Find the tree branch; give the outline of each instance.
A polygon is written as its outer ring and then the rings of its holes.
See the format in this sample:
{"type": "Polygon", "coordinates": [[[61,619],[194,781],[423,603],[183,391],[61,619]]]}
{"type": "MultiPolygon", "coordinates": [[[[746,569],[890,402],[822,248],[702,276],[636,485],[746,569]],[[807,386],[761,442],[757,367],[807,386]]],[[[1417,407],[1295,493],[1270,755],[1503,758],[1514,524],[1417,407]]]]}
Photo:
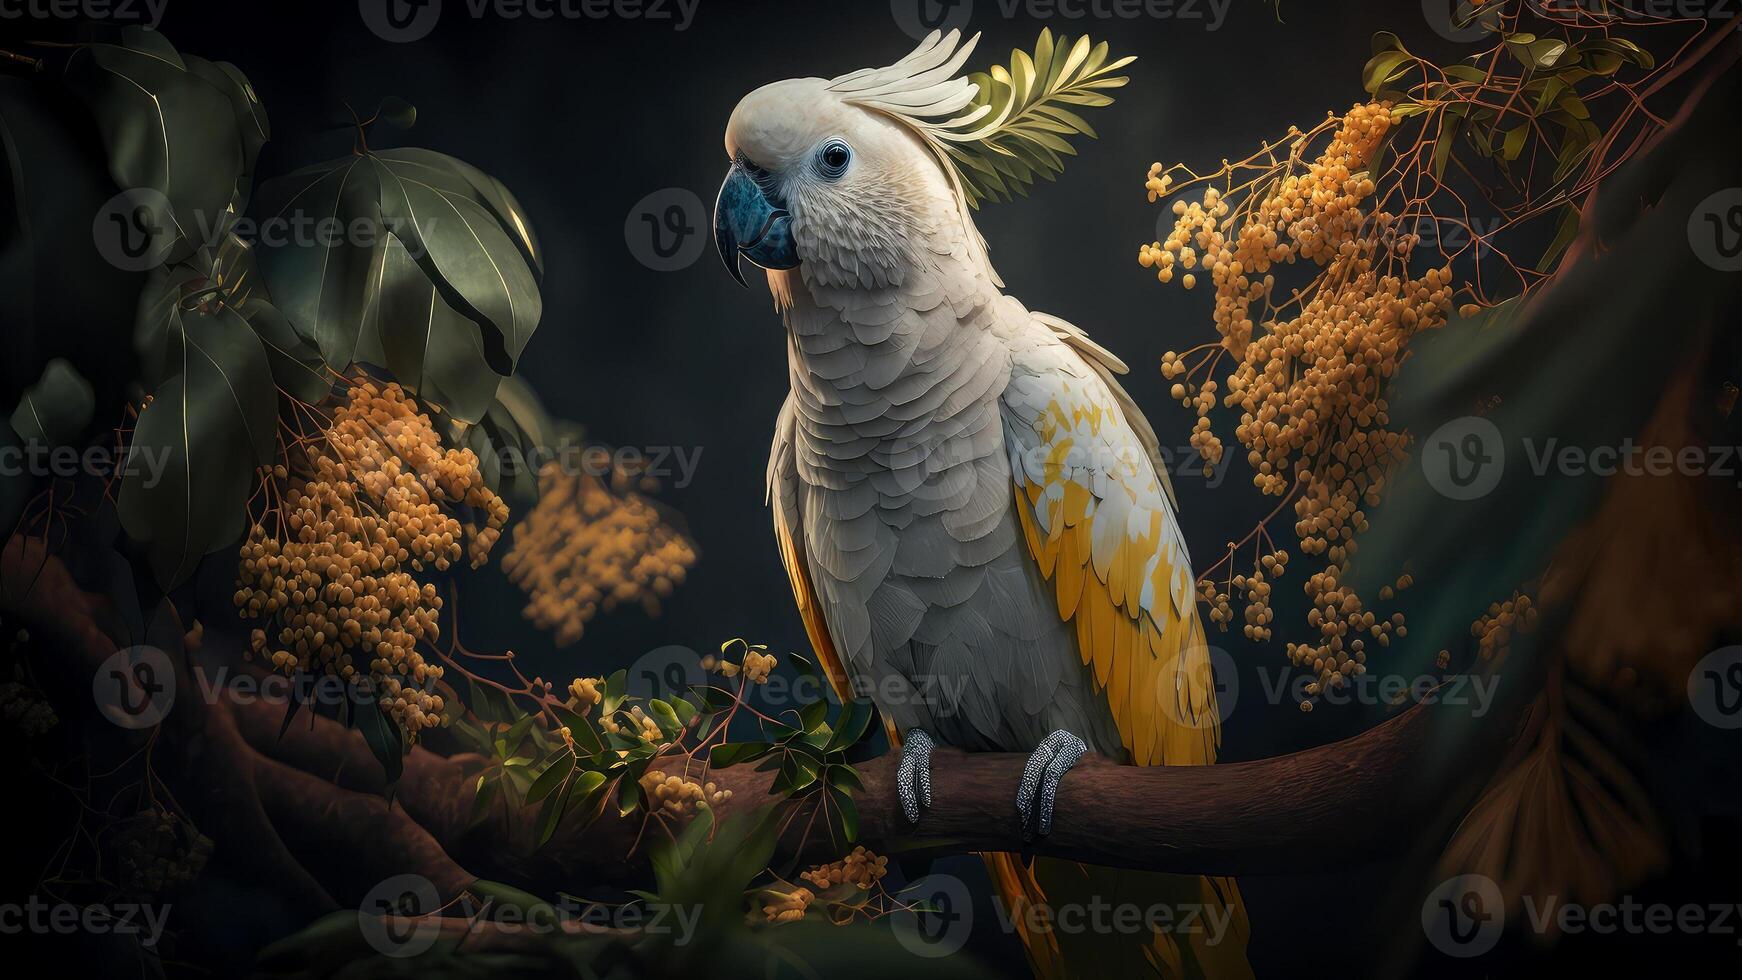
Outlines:
{"type": "MultiPolygon", "coordinates": [[[[1290,873],[1349,860],[1348,850],[1325,846],[1359,826],[1367,860],[1400,853],[1450,813],[1459,813],[1483,782],[1499,746],[1510,739],[1517,708],[1501,705],[1484,719],[1452,704],[1424,702],[1349,740],[1277,758],[1205,767],[1132,767],[1089,756],[1061,781],[1053,833],[1031,846],[1022,841],[1014,806],[1024,755],[937,751],[935,802],[914,827],[901,814],[894,779],[898,758],[891,754],[860,765],[860,843],[881,853],[918,856],[979,851],[1016,851],[1136,869],[1213,874],[1290,873]]],[[[360,735],[327,718],[305,715],[280,736],[283,707],[262,701],[236,702],[228,687],[181,679],[197,696],[178,696],[155,751],[177,771],[165,773],[199,825],[228,854],[287,883],[310,913],[351,904],[374,883],[396,873],[422,873],[449,899],[480,876],[536,889],[631,883],[646,875],[646,856],[634,846],[663,832],[642,825],[649,817],[572,814],[543,848],[536,846],[534,806],[471,823],[471,797],[482,759],[414,748],[390,802],[378,767],[360,735]]],[[[50,557],[27,594],[6,590],[0,605],[46,627],[67,647],[68,687],[88,690],[90,673],[116,646],[95,624],[100,600],[81,591],[60,560],[50,557]]],[[[709,772],[708,778],[734,793],[716,814],[722,819],[769,805],[773,773],[742,766],[709,772]]],[[[814,828],[806,839],[799,819],[782,842],[783,860],[804,864],[834,860],[853,846],[814,828]]],[[[41,563],[41,551],[19,547],[15,538],[0,571],[41,563]]]]}

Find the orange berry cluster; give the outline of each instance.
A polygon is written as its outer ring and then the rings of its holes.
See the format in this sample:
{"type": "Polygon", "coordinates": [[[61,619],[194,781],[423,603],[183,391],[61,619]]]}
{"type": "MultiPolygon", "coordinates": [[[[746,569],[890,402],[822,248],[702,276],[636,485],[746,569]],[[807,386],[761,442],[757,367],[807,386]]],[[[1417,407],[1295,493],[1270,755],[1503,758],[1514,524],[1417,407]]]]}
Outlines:
{"type": "Polygon", "coordinates": [[[697,560],[693,545],[680,533],[663,522],[658,509],[634,492],[614,492],[596,476],[567,473],[554,461],[540,472],[540,503],[515,527],[512,550],[502,560],[503,571],[530,596],[523,614],[540,627],[554,631],[557,644],[568,645],[580,639],[587,623],[599,613],[627,603],[638,603],[651,615],[657,614],[659,599],[670,595],[697,560]]]}
{"type": "Polygon", "coordinates": [[[650,809],[654,812],[674,817],[686,817],[694,814],[698,808],[709,808],[720,805],[732,798],[732,790],[719,788],[713,781],[702,783],[684,776],[667,774],[659,770],[649,770],[639,779],[639,784],[650,804],[650,809]]]}
{"type": "MultiPolygon", "coordinates": [[[[1292,662],[1318,670],[1318,685],[1341,684],[1346,676],[1362,672],[1367,640],[1386,645],[1402,618],[1377,619],[1340,580],[1390,474],[1407,455],[1409,435],[1391,429],[1386,391],[1415,333],[1444,325],[1452,310],[1454,289],[1450,265],[1434,267],[1415,279],[1408,266],[1409,237],[1392,234],[1393,216],[1364,210],[1376,187],[1368,170],[1393,121],[1387,103],[1356,105],[1340,119],[1324,152],[1297,173],[1292,163],[1280,163],[1271,182],[1232,202],[1212,186],[1199,202],[1175,201],[1176,224],[1166,241],[1142,246],[1138,261],[1168,283],[1178,268],[1206,270],[1215,291],[1215,324],[1222,341],[1215,354],[1232,357],[1223,390],[1214,377],[1193,381],[1194,368],[1177,352],[1164,355],[1162,373],[1175,381],[1171,395],[1198,415],[1192,443],[1213,463],[1223,451],[1208,418],[1217,401],[1240,412],[1235,433],[1262,493],[1292,494],[1300,553],[1324,558],[1327,566],[1302,586],[1314,606],[1308,622],[1319,634],[1315,641],[1288,645],[1292,662]],[[1298,262],[1319,267],[1310,285],[1278,303],[1276,266],[1298,262]]],[[[1246,636],[1270,638],[1267,570],[1256,569],[1234,586],[1247,590],[1246,636]]],[[[1153,200],[1168,192],[1173,183],[1156,164],[1146,184],[1153,200]]],[[[1229,598],[1213,589],[1203,590],[1214,620],[1225,629],[1232,615],[1216,615],[1229,598]]]]}
{"type": "Polygon", "coordinates": [[[862,846],[856,846],[852,852],[839,861],[817,866],[801,874],[802,879],[823,890],[839,884],[850,883],[863,890],[871,890],[887,873],[888,857],[878,855],[862,846]]]}
{"type": "Polygon", "coordinates": [[[306,440],[293,451],[294,472],[281,464],[270,475],[282,485],[278,506],[266,517],[275,530],[256,523],[240,550],[235,603],[244,618],[264,621],[251,635],[251,650],[288,675],[300,671],[335,675],[369,689],[410,740],[442,720],[443,698],[432,691],[442,669],[426,663],[416,647],[439,636],[440,599],[432,583],[420,583],[413,573],[430,568],[445,570],[458,560],[467,534],[451,511],[461,504],[485,516],[487,528],[497,534],[508,518],[507,506],[486,486],[472,450],[444,450],[430,420],[397,385],[356,382],[320,437],[306,440]]]}

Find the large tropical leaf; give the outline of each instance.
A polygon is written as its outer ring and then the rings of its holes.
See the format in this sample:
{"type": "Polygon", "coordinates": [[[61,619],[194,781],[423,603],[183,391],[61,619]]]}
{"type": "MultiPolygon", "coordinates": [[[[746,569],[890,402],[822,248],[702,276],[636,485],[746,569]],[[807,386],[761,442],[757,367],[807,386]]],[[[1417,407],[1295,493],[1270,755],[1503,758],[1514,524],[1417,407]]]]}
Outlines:
{"type": "Polygon", "coordinates": [[[263,235],[259,257],[274,299],[300,333],[315,341],[326,361],[339,369],[358,361],[383,367],[412,392],[458,421],[479,422],[493,401],[497,384],[512,372],[543,311],[538,286],[540,251],[518,204],[500,183],[462,162],[431,151],[402,149],[332,160],[262,185],[263,228],[349,228],[346,234],[315,239],[263,235]]]}
{"type": "Polygon", "coordinates": [[[247,78],[238,68],[227,62],[213,62],[185,54],[183,59],[189,71],[204,79],[225,94],[233,109],[241,151],[242,169],[231,204],[232,212],[239,215],[244,212],[252,189],[254,169],[261,148],[270,138],[270,125],[264,108],[247,78]]]}
{"type": "Polygon", "coordinates": [[[222,304],[206,309],[185,309],[178,303],[165,329],[163,361],[169,373],[139,418],[133,434],[118,504],[122,525],[129,536],[146,547],[158,584],[168,589],[187,579],[203,555],[231,543],[240,536],[245,518],[245,504],[257,469],[276,458],[277,402],[268,355],[261,341],[236,309],[222,304]]]}
{"type": "Polygon", "coordinates": [[[88,108],[106,152],[110,174],[120,190],[153,190],[167,199],[167,213],[150,215],[160,232],[152,237],[148,258],[154,262],[182,260],[222,231],[246,165],[243,139],[238,130],[238,113],[226,91],[189,65],[159,33],[128,27],[113,34],[114,41],[77,45],[53,65],[55,76],[88,108]]]}
{"type": "Polygon", "coordinates": [[[95,397],[93,387],[66,360],[58,358],[47,364],[39,382],[25,391],[10,420],[12,430],[25,444],[36,443],[48,447],[79,444],[94,415],[95,397]]]}
{"type": "Polygon", "coordinates": [[[377,172],[362,156],[310,167],[262,184],[258,195],[261,236],[258,255],[261,268],[278,307],[302,336],[313,342],[327,362],[342,370],[352,364],[363,325],[372,319],[381,286],[381,266],[386,256],[377,172]],[[362,234],[347,235],[339,229],[358,229],[362,234]]]}
{"type": "Polygon", "coordinates": [[[133,340],[141,361],[141,379],[148,390],[155,390],[173,369],[165,364],[166,351],[183,309],[193,306],[227,305],[239,311],[266,347],[275,385],[304,402],[317,403],[329,392],[334,377],[313,344],[298,334],[281,312],[269,301],[250,246],[232,232],[214,248],[200,248],[189,260],[154,269],[141,296],[133,340]]]}

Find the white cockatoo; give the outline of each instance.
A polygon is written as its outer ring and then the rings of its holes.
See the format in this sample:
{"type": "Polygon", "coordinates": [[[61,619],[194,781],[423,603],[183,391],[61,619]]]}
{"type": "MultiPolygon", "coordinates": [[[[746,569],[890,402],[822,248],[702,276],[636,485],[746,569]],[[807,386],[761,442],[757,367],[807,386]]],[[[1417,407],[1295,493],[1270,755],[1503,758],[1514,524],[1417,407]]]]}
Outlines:
{"type": "MultiPolygon", "coordinates": [[[[1032,311],[1003,291],[970,212],[978,202],[1058,171],[1066,137],[1089,129],[1070,107],[1110,103],[1104,91],[1123,84],[1103,44],[1056,42],[1044,31],[1036,51],[989,75],[957,76],[977,41],[934,33],[897,64],[836,77],[783,80],[754,90],[731,113],[724,144],[732,165],[716,205],[715,235],[723,260],[741,283],[740,259],[762,266],[786,326],[791,391],[779,415],[767,476],[778,544],[812,643],[840,692],[869,692],[903,754],[899,790],[908,819],[921,823],[932,792],[931,747],[1031,752],[1016,804],[1025,834],[1048,834],[1058,780],[1089,750],[1137,765],[1212,763],[1220,720],[1191,568],[1153,431],[1114,378],[1125,365],[1064,320],[1032,311]]],[[[1032,961],[1042,975],[1122,975],[1245,975],[1245,918],[1231,880],[1092,870],[1063,862],[990,856],[995,883],[1011,900],[1168,902],[1195,907],[1222,930],[1146,932],[1118,953],[1119,937],[1024,934],[1032,961]]]]}

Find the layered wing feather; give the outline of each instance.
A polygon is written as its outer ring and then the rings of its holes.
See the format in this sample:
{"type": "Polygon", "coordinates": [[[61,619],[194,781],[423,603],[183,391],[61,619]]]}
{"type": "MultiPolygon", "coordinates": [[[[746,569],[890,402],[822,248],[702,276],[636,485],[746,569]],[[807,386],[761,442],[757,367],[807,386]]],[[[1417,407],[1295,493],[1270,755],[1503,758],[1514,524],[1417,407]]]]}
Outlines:
{"type": "Polygon", "coordinates": [[[1112,376],[1122,365],[1069,324],[1037,314],[1047,332],[1031,351],[1018,353],[1003,405],[1018,516],[1031,555],[1054,590],[1060,617],[1075,626],[1081,656],[1107,700],[1125,747],[1136,764],[1203,764],[1213,761],[1219,741],[1219,716],[1207,642],[1196,610],[1191,566],[1153,434],[1112,376]]]}

